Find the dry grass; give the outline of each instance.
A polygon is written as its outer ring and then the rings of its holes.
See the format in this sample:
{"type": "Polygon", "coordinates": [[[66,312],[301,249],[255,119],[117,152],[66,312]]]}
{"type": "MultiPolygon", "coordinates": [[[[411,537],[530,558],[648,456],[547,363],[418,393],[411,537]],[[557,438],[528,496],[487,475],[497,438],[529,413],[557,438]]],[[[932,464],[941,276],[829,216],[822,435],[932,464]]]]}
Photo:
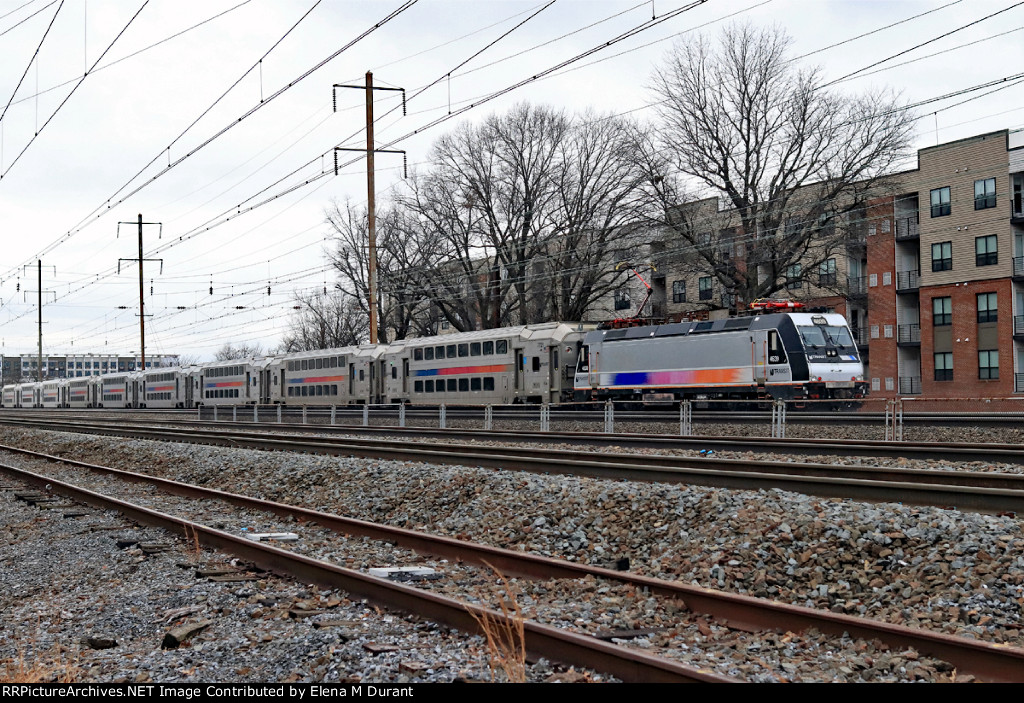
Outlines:
{"type": "MultiPolygon", "coordinates": [[[[494,572],[504,591],[504,596],[500,598],[496,609],[501,616],[492,615],[488,609],[479,614],[473,611],[469,611],[485,636],[489,657],[488,664],[491,674],[492,681],[498,681],[499,673],[504,675],[504,680],[511,683],[526,683],[525,621],[516,598],[518,591],[510,583],[507,578],[491,565],[487,564],[494,572]]],[[[486,603],[485,597],[478,593],[481,603],[486,603]]]]}
{"type": "Polygon", "coordinates": [[[19,651],[17,656],[3,662],[3,668],[0,672],[0,683],[76,683],[81,677],[82,672],[78,660],[77,653],[73,653],[69,656],[59,645],[55,645],[52,651],[37,657],[32,660],[27,660],[23,651],[19,651]]]}

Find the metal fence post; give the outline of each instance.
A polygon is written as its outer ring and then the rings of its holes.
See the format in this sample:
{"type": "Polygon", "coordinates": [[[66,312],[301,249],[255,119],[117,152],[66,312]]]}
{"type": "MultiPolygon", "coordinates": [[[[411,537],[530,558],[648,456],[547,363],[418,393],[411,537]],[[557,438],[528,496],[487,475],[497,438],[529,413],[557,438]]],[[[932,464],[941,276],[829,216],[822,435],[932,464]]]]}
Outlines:
{"type": "Polygon", "coordinates": [[[439,407],[439,429],[446,429],[446,406],[442,403],[439,407]]]}
{"type": "Polygon", "coordinates": [[[903,442],[903,404],[902,399],[899,398],[894,401],[894,441],[903,442]]]}
{"type": "Polygon", "coordinates": [[[332,426],[336,424],[336,405],[332,404],[331,408],[330,423],[332,426]]]}
{"type": "Polygon", "coordinates": [[[237,422],[237,406],[232,406],[232,422],[237,422]]]}
{"type": "Polygon", "coordinates": [[[605,433],[610,434],[614,433],[614,403],[610,400],[606,402],[604,412],[604,429],[605,433]]]}
{"type": "Polygon", "coordinates": [[[259,420],[259,417],[258,413],[259,409],[259,405],[258,404],[254,404],[253,409],[253,422],[258,424],[259,420]]]}
{"type": "Polygon", "coordinates": [[[403,428],[406,426],[406,405],[404,402],[399,404],[399,426],[403,428]]]}
{"type": "Polygon", "coordinates": [[[215,404],[213,407],[213,421],[217,423],[217,407],[215,404]]]}
{"type": "Polygon", "coordinates": [[[282,406],[283,405],[279,404],[276,407],[277,421],[278,425],[282,423],[282,406]]]}
{"type": "Polygon", "coordinates": [[[772,423],[771,436],[774,438],[785,438],[786,422],[786,402],[783,400],[776,400],[772,406],[772,423]]]}
{"type": "Polygon", "coordinates": [[[369,425],[369,404],[364,404],[363,409],[363,426],[365,427],[369,425]]]}
{"type": "Polygon", "coordinates": [[[489,404],[484,408],[484,428],[487,432],[493,429],[493,406],[489,404]]]}
{"type": "Polygon", "coordinates": [[[303,404],[302,409],[302,415],[301,422],[304,426],[307,422],[307,406],[303,404]]]}
{"type": "Polygon", "coordinates": [[[546,403],[541,405],[540,414],[540,428],[541,432],[548,432],[550,428],[550,406],[546,403]]]}
{"type": "Polygon", "coordinates": [[[690,400],[685,400],[680,403],[680,434],[684,436],[689,436],[693,434],[692,417],[692,408],[690,400]]]}

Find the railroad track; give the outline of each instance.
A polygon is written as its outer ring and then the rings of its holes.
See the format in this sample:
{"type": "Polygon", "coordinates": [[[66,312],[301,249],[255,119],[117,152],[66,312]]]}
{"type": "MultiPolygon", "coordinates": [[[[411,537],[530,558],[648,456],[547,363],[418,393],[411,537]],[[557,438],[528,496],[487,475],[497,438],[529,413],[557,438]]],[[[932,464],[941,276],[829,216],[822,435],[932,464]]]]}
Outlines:
{"type": "MultiPolygon", "coordinates": [[[[0,469],[17,479],[97,507],[112,508],[141,523],[192,535],[203,544],[231,553],[260,567],[349,592],[462,629],[475,632],[486,609],[430,588],[432,580],[418,588],[367,575],[292,549],[272,546],[171,513],[151,490],[135,491],[127,501],[122,483],[129,482],[193,501],[192,513],[226,520],[214,504],[230,505],[232,509],[261,512],[298,524],[385,543],[391,553],[392,546],[448,560],[449,570],[461,569],[463,564],[490,565],[503,573],[543,580],[547,590],[556,579],[576,583],[588,579],[627,586],[672,604],[685,603],[681,618],[702,631],[720,627],[749,634],[768,631],[817,632],[836,637],[850,636],[867,641],[878,640],[893,648],[909,647],[987,681],[1024,681],[1024,650],[979,641],[706,589],[604,568],[583,565],[345,517],[47,455],[12,447],[0,447],[2,451],[49,462],[47,473],[3,464],[0,469]],[[115,481],[120,498],[109,495],[109,484],[96,491],[79,485],[81,468],[115,481]],[[134,502],[139,495],[152,504],[147,506],[134,502]]],[[[627,681],[728,681],[732,679],[643,650],[614,644],[588,633],[533,621],[525,623],[525,645],[531,653],[609,673],[627,681]]],[[[637,634],[619,632],[619,640],[628,640],[637,634]]],[[[488,615],[500,622],[504,615],[490,610],[488,615]]]]}
{"type": "MultiPolygon", "coordinates": [[[[413,445],[380,439],[332,437],[304,438],[243,429],[175,428],[148,426],[127,427],[122,423],[47,421],[41,426],[45,429],[152,440],[197,443],[237,448],[336,455],[473,466],[544,473],[687,484],[739,489],[782,489],[813,495],[875,501],[888,501],[982,511],[1024,513],[1024,474],[983,471],[926,470],[891,467],[688,456],[590,452],[558,449],[445,444],[413,445]]],[[[2,418],[1,423],[23,426],[39,426],[28,421],[2,418]]],[[[1021,450],[996,448],[993,454],[1008,458],[1021,450]]],[[[848,453],[859,454],[861,444],[845,445],[848,453]]]]}
{"type": "MultiPolygon", "coordinates": [[[[1024,403],[1020,412],[903,412],[902,420],[905,425],[944,427],[1018,427],[1024,417],[1024,403]]],[[[836,412],[790,411],[785,418],[788,424],[801,425],[832,424],[885,426],[885,412],[836,412]]],[[[0,414],[25,414],[54,413],[59,415],[108,414],[117,416],[195,418],[198,410],[149,409],[107,410],[3,408],[0,414]]],[[[771,426],[771,412],[695,410],[691,416],[695,423],[758,424],[771,426]]],[[[617,409],[615,414],[616,422],[679,424],[679,412],[654,410],[633,411],[617,409]]],[[[553,405],[550,412],[552,421],[588,422],[600,427],[603,421],[603,410],[566,410],[553,405]]],[[[539,406],[500,406],[493,409],[494,419],[538,420],[539,406]]],[[[471,419],[483,422],[483,411],[481,407],[449,406],[445,412],[450,419],[471,419]]],[[[429,406],[406,406],[406,418],[437,421],[438,408],[429,406]]],[[[339,418],[361,419],[363,406],[337,406],[334,414],[339,418]]],[[[371,418],[398,418],[397,406],[371,406],[371,418]]],[[[309,418],[330,418],[331,408],[310,406],[305,412],[309,418]]],[[[294,419],[303,415],[301,406],[282,406],[282,417],[294,419]]],[[[238,415],[252,415],[252,405],[237,406],[238,415]]],[[[261,416],[276,412],[277,406],[260,406],[261,416]]],[[[220,419],[232,414],[232,407],[220,407],[218,413],[220,419]]],[[[209,406],[200,411],[204,417],[212,417],[213,407],[209,406]]]]}
{"type": "Polygon", "coordinates": [[[330,415],[321,418],[322,423],[278,423],[265,419],[259,423],[221,419],[216,422],[186,418],[179,414],[155,421],[152,416],[112,415],[101,417],[89,414],[16,415],[0,413],[0,424],[19,424],[43,428],[66,422],[113,422],[120,425],[150,421],[166,426],[212,428],[235,428],[248,431],[258,427],[271,431],[293,434],[343,434],[434,439],[440,441],[506,441],[514,443],[567,444],[583,446],[675,450],[696,449],[803,455],[821,455],[896,458],[932,461],[964,460],[1024,465],[1024,445],[988,442],[981,444],[957,442],[911,442],[858,439],[747,437],[715,435],[685,436],[664,434],[581,432],[449,428],[381,426],[354,424],[327,424],[330,415]]]}

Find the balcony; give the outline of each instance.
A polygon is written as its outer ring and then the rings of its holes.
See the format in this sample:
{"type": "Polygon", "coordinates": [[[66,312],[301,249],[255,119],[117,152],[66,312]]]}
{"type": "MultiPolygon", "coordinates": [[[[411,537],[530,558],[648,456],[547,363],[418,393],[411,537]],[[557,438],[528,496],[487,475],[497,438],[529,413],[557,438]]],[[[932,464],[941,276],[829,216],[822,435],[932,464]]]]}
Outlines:
{"type": "Polygon", "coordinates": [[[867,277],[848,277],[847,280],[849,295],[851,297],[862,297],[867,295],[868,283],[867,277]]]}
{"type": "Polygon", "coordinates": [[[1013,337],[1024,337],[1024,315],[1018,315],[1013,317],[1013,337]]]}
{"type": "Polygon", "coordinates": [[[1014,393],[1020,393],[1024,392],[1024,373],[1018,373],[1020,372],[1014,374],[1014,393]]]}
{"type": "Polygon", "coordinates": [[[1019,280],[1024,279],[1024,256],[1018,256],[1012,258],[1012,278],[1019,280]]]}
{"type": "Polygon", "coordinates": [[[897,343],[901,345],[919,345],[921,341],[920,328],[920,323],[898,325],[898,330],[897,343]]]}
{"type": "Polygon", "coordinates": [[[919,230],[918,215],[916,214],[910,217],[900,218],[896,218],[896,240],[901,241],[906,240],[919,239],[919,230]]]}
{"type": "Polygon", "coordinates": [[[870,337],[868,328],[862,328],[855,326],[850,327],[851,334],[857,346],[862,349],[869,346],[869,339],[870,337]]]}
{"type": "Polygon", "coordinates": [[[920,286],[920,272],[916,270],[909,270],[907,271],[901,271],[897,272],[897,292],[911,292],[919,290],[920,286]]]}
{"type": "Polygon", "coordinates": [[[900,395],[914,395],[921,394],[921,377],[899,377],[899,391],[900,395]]]}

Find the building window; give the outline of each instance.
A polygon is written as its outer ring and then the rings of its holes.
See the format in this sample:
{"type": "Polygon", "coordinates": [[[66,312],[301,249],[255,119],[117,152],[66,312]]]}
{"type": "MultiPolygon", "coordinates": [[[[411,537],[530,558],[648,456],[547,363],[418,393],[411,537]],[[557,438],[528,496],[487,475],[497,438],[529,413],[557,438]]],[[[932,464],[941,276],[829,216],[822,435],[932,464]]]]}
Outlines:
{"type": "Polygon", "coordinates": [[[997,301],[997,293],[993,292],[989,293],[977,294],[977,323],[997,322],[998,318],[997,301]]]}
{"type": "Polygon", "coordinates": [[[935,365],[934,375],[935,381],[953,381],[953,361],[951,352],[934,353],[934,367],[935,365]]]}
{"type": "Polygon", "coordinates": [[[836,267],[836,259],[832,258],[821,263],[819,267],[819,286],[834,286],[837,280],[836,267]]]}
{"type": "Polygon", "coordinates": [[[950,197],[950,187],[946,187],[935,189],[930,191],[931,212],[931,217],[947,216],[951,214],[950,197]]]}
{"type": "Polygon", "coordinates": [[[941,271],[952,270],[952,243],[950,241],[938,243],[932,245],[932,271],[937,272],[941,271]]]}
{"type": "Polygon", "coordinates": [[[951,297],[938,297],[933,299],[933,325],[934,327],[951,325],[951,297]]]}
{"type": "Polygon", "coordinates": [[[628,292],[620,291],[616,291],[614,295],[614,310],[624,310],[630,308],[630,301],[628,292]]]}
{"type": "Polygon", "coordinates": [[[801,264],[793,264],[786,268],[786,285],[787,289],[792,290],[800,289],[802,287],[801,272],[801,264]]]}
{"type": "Polygon", "coordinates": [[[998,239],[996,235],[989,235],[976,238],[976,266],[981,266],[994,265],[998,263],[998,239]]]}
{"type": "Polygon", "coordinates": [[[974,186],[975,194],[974,209],[978,210],[996,207],[996,179],[994,178],[975,180],[974,186]]]}
{"type": "Polygon", "coordinates": [[[979,351],[979,379],[999,379],[999,359],[997,350],[987,350],[985,351],[979,351]]]}
{"type": "Polygon", "coordinates": [[[699,277],[699,299],[702,300],[712,300],[712,279],[709,275],[708,277],[699,277]]]}
{"type": "Polygon", "coordinates": [[[678,280],[673,282],[672,287],[673,303],[681,303],[686,302],[686,280],[678,280]]]}

